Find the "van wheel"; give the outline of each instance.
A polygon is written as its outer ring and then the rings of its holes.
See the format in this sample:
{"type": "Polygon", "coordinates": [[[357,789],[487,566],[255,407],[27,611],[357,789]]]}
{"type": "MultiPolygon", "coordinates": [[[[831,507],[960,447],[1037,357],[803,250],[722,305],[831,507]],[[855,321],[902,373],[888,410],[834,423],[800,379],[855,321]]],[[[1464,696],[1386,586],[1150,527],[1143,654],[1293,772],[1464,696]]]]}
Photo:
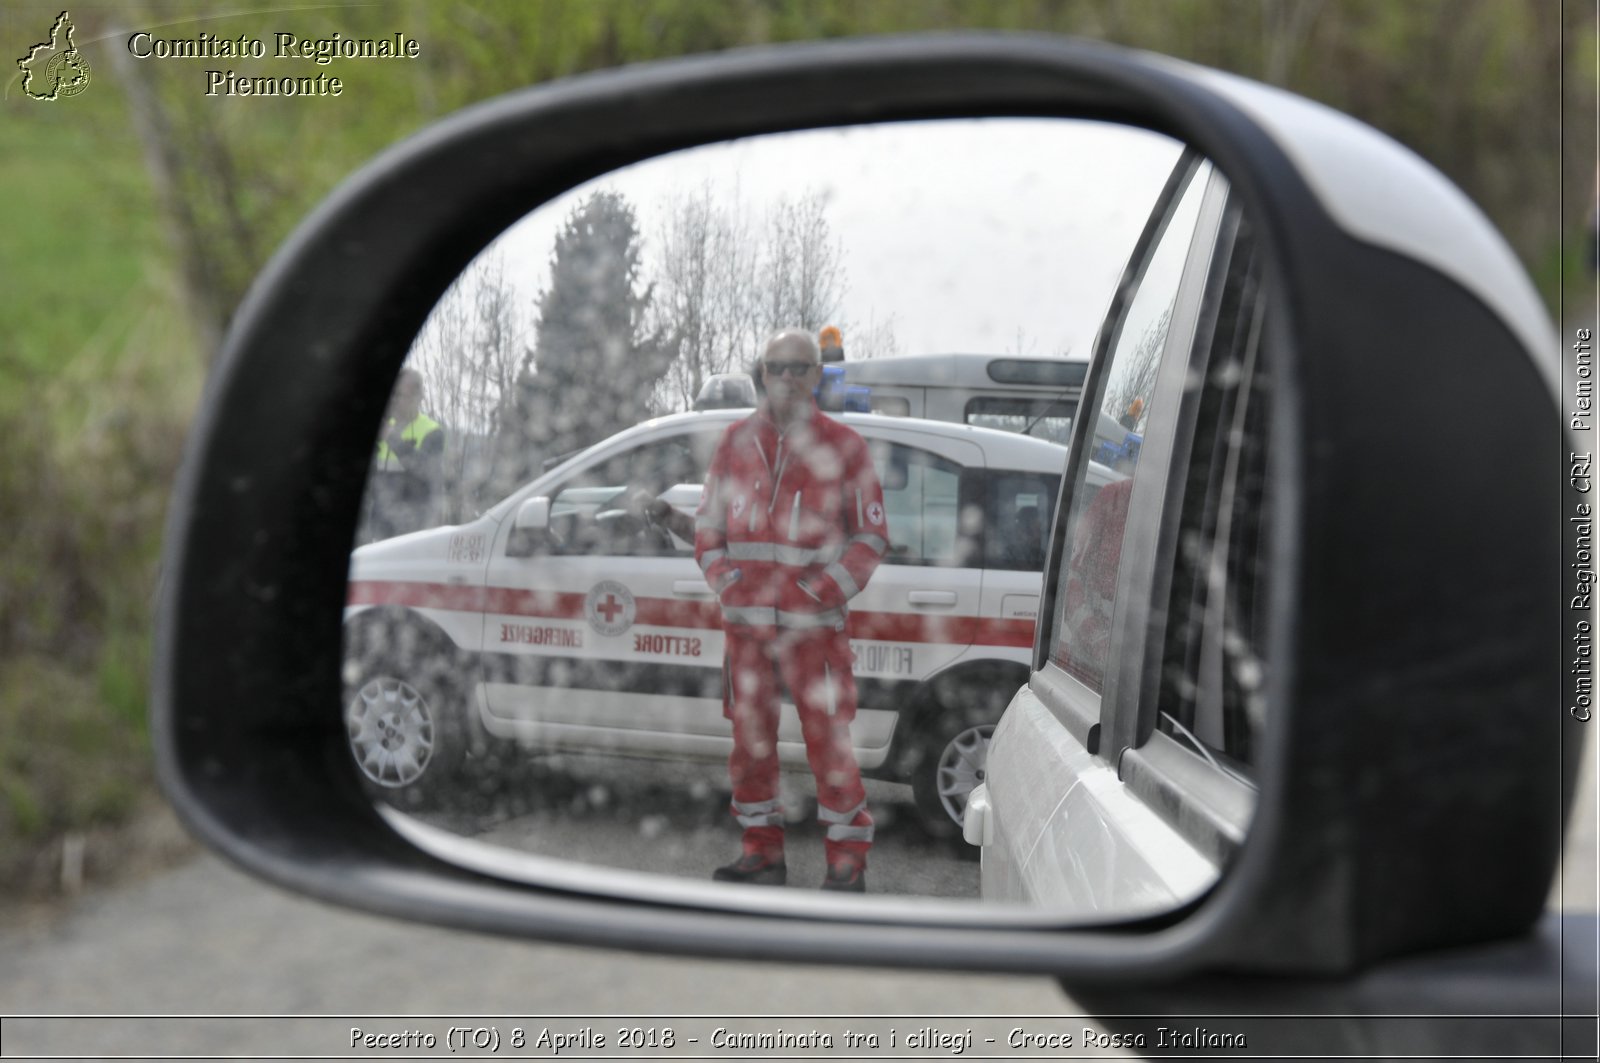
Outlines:
{"type": "Polygon", "coordinates": [[[369,792],[378,799],[407,811],[436,804],[459,785],[459,774],[469,755],[471,730],[450,655],[413,629],[371,628],[353,632],[346,648],[344,718],[350,752],[369,792]]]}
{"type": "Polygon", "coordinates": [[[925,828],[930,834],[948,841],[959,856],[977,860],[981,850],[962,839],[961,829],[968,799],[973,789],[985,779],[989,744],[996,726],[991,722],[979,722],[948,712],[925,735],[921,744],[921,755],[912,779],[913,795],[925,828]]]}

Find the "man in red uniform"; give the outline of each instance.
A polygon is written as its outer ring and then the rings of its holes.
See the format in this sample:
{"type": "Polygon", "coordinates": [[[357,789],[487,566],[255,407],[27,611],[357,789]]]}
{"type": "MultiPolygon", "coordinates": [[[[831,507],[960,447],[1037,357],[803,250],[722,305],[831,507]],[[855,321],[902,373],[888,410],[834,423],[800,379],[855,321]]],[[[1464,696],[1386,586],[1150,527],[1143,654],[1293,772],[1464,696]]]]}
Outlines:
{"type": "Polygon", "coordinates": [[[696,558],[721,602],[725,637],[724,710],[732,722],[734,747],[729,762],[734,814],[743,829],[741,858],[715,871],[715,880],[780,885],[785,881],[783,814],[778,802],[778,690],[780,677],[797,707],[810,767],[816,781],[819,818],[826,824],[824,889],[862,892],[873,828],[848,730],[857,705],[845,605],[865,585],[889,546],[881,489],[865,443],[856,432],[819,412],[812,395],[821,377],[819,347],[807,330],[784,330],[770,339],[758,367],[766,395],[757,412],[727,429],[712,460],[696,521],[696,558]]]}

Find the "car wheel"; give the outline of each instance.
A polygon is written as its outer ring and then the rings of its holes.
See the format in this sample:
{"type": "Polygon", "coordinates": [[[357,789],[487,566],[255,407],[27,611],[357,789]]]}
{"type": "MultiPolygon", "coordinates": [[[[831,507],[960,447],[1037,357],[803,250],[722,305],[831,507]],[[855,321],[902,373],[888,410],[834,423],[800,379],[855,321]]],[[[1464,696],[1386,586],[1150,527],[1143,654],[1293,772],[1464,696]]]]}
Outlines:
{"type": "Polygon", "coordinates": [[[468,756],[471,730],[453,671],[435,645],[411,629],[373,628],[356,633],[347,649],[344,717],[349,749],[368,789],[378,798],[405,808],[434,801],[452,789],[468,756]]]}
{"type": "Polygon", "coordinates": [[[989,746],[995,727],[993,722],[974,720],[955,713],[946,713],[924,735],[918,764],[912,779],[913,794],[925,828],[930,834],[949,841],[959,856],[978,859],[979,849],[966,843],[960,834],[968,799],[973,789],[985,779],[989,746]]]}

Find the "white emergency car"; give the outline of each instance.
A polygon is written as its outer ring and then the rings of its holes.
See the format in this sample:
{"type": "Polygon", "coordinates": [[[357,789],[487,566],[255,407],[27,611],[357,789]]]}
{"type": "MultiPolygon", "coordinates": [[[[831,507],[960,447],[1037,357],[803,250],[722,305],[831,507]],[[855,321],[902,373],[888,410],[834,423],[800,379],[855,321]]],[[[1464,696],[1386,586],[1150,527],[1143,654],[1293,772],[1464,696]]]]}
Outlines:
{"type": "MultiPolygon", "coordinates": [[[[346,722],[355,759],[373,785],[419,792],[474,767],[475,754],[511,739],[525,749],[725,760],[732,744],[722,705],[722,638],[719,607],[694,560],[692,542],[639,515],[641,489],[692,516],[712,452],[724,429],[749,410],[719,410],[663,417],[624,431],[543,474],[471,523],[419,532],[359,548],[352,556],[346,624],[346,722]]],[[[850,627],[860,703],[851,734],[864,774],[911,783],[922,819],[939,835],[957,836],[969,792],[983,778],[989,735],[1011,695],[1027,678],[1041,587],[1041,568],[1066,452],[1057,444],[998,430],[877,415],[842,415],[868,441],[884,491],[893,544],[868,585],[851,603],[850,627]]],[[[780,757],[786,765],[806,765],[797,717],[789,707],[780,725],[780,757]]],[[[1097,465],[1098,483],[1121,478],[1097,465]]]]}

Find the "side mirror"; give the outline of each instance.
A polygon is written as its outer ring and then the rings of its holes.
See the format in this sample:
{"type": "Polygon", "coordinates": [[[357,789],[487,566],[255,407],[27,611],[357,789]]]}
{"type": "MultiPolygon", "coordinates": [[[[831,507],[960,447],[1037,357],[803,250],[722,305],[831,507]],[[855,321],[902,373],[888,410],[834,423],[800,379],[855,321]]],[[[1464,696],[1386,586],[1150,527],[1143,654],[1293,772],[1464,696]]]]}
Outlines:
{"type": "Polygon", "coordinates": [[[904,490],[909,481],[909,465],[902,455],[895,453],[884,470],[882,485],[886,491],[893,491],[904,490]]]}
{"type": "Polygon", "coordinates": [[[546,531],[550,527],[551,503],[549,497],[539,496],[525,500],[519,507],[514,522],[514,529],[521,531],[546,531]]]}
{"type": "MultiPolygon", "coordinates": [[[[1561,841],[1556,813],[1570,803],[1580,745],[1563,731],[1559,599],[1564,494],[1553,461],[1565,447],[1553,329],[1524,271],[1471,203],[1420,159],[1355,121],[1271,88],[1157,57],[1068,41],[987,35],[834,42],[643,66],[510,95],[463,112],[384,154],[340,188],[278,253],[236,316],[170,510],[165,589],[154,670],[153,727],[163,785],[194,832],[251,871],[326,900],[483,932],[713,955],[1051,973],[1079,984],[1154,983],[1218,970],[1331,977],[1413,953],[1524,935],[1540,916],[1561,841]],[[622,166],[682,149],[800,128],[1020,116],[1117,122],[1177,137],[1228,179],[1235,213],[1251,224],[1269,278],[1257,327],[1276,391],[1260,440],[1275,456],[1261,607],[1271,634],[1255,816],[1247,835],[1220,854],[1221,881],[1160,916],[1075,924],[1048,910],[842,900],[658,883],[550,862],[508,870],[431,841],[430,829],[373,805],[350,762],[341,714],[341,621],[352,540],[375,433],[393,380],[429,309],[479,251],[531,208],[622,166]],[[297,446],[263,452],[256,440],[287,434],[297,446]]],[[[599,583],[549,596],[515,595],[519,608],[586,619],[593,633],[643,617],[671,628],[702,604],[630,599],[599,583]]],[[[1157,563],[1181,542],[1176,521],[1132,528],[1122,559],[1162,590],[1157,563]]],[[[1176,445],[1113,423],[1123,457],[1159,469],[1176,445]]],[[[1152,670],[1119,678],[1129,689],[1159,677],[1153,635],[1117,630],[1152,670]]],[[[549,499],[523,502],[510,523],[518,536],[550,527],[549,499]]],[[[1099,748],[1136,750],[1150,722],[1130,719],[1127,734],[1108,728],[1099,748]]],[[[1125,764],[1105,764],[1098,777],[1117,786],[1125,764]]],[[[446,587],[446,603],[481,600],[446,587]]]]}
{"type": "Polygon", "coordinates": [[[527,557],[536,553],[540,545],[549,541],[550,535],[551,500],[543,495],[525,500],[518,508],[506,544],[506,556],[511,557],[527,557]]]}

